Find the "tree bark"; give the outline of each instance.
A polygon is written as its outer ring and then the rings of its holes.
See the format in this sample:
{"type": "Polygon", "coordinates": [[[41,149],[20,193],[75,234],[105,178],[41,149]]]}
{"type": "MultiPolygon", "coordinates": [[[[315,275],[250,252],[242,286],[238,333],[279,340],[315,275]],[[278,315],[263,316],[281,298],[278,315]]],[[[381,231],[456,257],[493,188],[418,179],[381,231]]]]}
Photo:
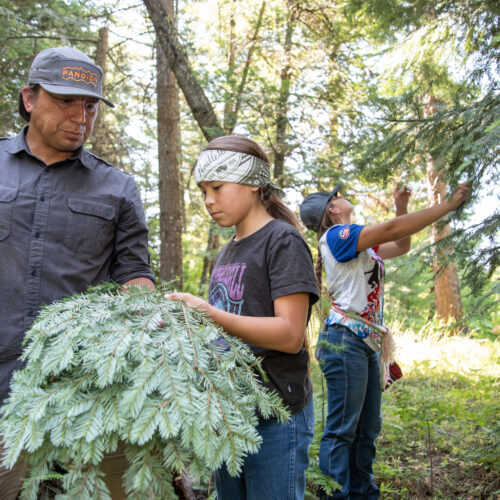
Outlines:
{"type": "MultiPolygon", "coordinates": [[[[161,0],[143,0],[155,29],[158,44],[162,49],[171,70],[175,76],[178,85],[181,89],[194,117],[207,141],[224,134],[224,130],[220,125],[213,108],[200,85],[197,81],[189,63],[188,55],[180,43],[178,33],[175,25],[167,14],[161,0]]],[[[207,279],[207,271],[213,267],[213,256],[210,261],[211,252],[206,254],[204,261],[204,273],[201,280],[200,290],[207,279]]],[[[213,247],[218,241],[210,230],[207,247],[213,247]]]]}
{"type": "MultiPolygon", "coordinates": [[[[432,250],[433,264],[433,270],[435,275],[434,290],[436,313],[437,318],[446,321],[452,320],[458,323],[463,317],[463,309],[456,266],[452,261],[453,249],[448,246],[436,245],[440,240],[452,233],[449,225],[441,220],[431,225],[431,241],[434,245],[432,250]]],[[[429,154],[427,160],[428,199],[431,206],[442,202],[446,195],[446,185],[443,179],[443,174],[435,159],[429,154]]],[[[435,103],[439,102],[432,96],[425,96],[424,117],[432,116],[436,111],[435,103]]],[[[466,326],[461,326],[461,331],[467,330],[466,326]]]]}
{"type": "MultiPolygon", "coordinates": [[[[183,204],[182,200],[183,192],[179,161],[180,145],[179,122],[180,118],[178,89],[174,74],[170,69],[163,47],[157,44],[157,107],[159,182],[160,228],[160,278],[165,281],[174,282],[177,289],[183,290],[182,257],[183,204]]],[[[171,20],[175,18],[174,4],[173,0],[159,0],[171,20]]]]}
{"type": "Polygon", "coordinates": [[[285,157],[288,152],[288,147],[286,137],[288,121],[288,101],[290,93],[290,81],[292,68],[291,61],[292,38],[295,25],[295,16],[293,12],[293,0],[287,1],[287,18],[285,32],[285,37],[283,47],[284,52],[283,63],[280,76],[280,86],[278,103],[278,107],[276,113],[276,145],[274,149],[274,178],[279,185],[283,187],[284,177],[284,163],[285,157]]]}
{"type": "Polygon", "coordinates": [[[228,84],[228,88],[225,93],[224,104],[223,127],[226,134],[231,134],[236,120],[234,113],[234,101],[233,80],[235,76],[235,55],[236,51],[235,32],[236,23],[234,10],[235,8],[235,0],[232,0],[231,5],[231,11],[229,23],[229,39],[228,62],[227,78],[228,84]]]}
{"type": "Polygon", "coordinates": [[[185,470],[181,474],[174,478],[174,489],[177,495],[179,500],[197,500],[197,498],[193,488],[193,481],[185,470]]]}
{"type": "MultiPolygon", "coordinates": [[[[195,77],[189,63],[188,55],[180,43],[178,33],[174,24],[167,14],[161,0],[143,0],[154,26],[157,38],[157,42],[163,50],[170,68],[174,74],[178,84],[181,89],[194,117],[207,141],[225,134],[224,128],[219,123],[212,106],[195,77]]],[[[242,95],[244,90],[251,60],[255,45],[262,22],[263,15],[265,8],[265,0],[263,0],[252,39],[236,98],[235,104],[230,103],[226,108],[225,125],[228,131],[232,131],[236,122],[242,95]]],[[[219,235],[210,227],[207,243],[207,252],[205,256],[200,284],[200,291],[206,283],[214,264],[215,251],[219,246],[219,235]]],[[[234,60],[230,59],[229,64],[234,66],[234,60]]]]}
{"type": "MultiPolygon", "coordinates": [[[[224,129],[227,134],[231,134],[233,131],[238,119],[238,116],[247,81],[253,54],[258,40],[258,36],[261,28],[267,0],[263,0],[259,12],[252,37],[250,41],[245,63],[241,74],[241,78],[235,96],[229,95],[226,96],[224,110],[224,129]]],[[[234,77],[235,71],[235,49],[234,36],[235,22],[234,13],[232,11],[230,23],[230,42],[228,60],[228,72],[229,78],[234,77]]]]}
{"type": "Polygon", "coordinates": [[[157,42],[161,47],[176,78],[177,82],[183,93],[194,117],[207,141],[225,133],[218,121],[213,108],[197,80],[190,66],[188,55],[180,43],[177,30],[162,4],[161,0],[143,0],[155,29],[157,42]]]}
{"type": "Polygon", "coordinates": [[[211,275],[213,268],[217,252],[220,246],[220,237],[215,228],[215,224],[210,224],[209,228],[209,232],[207,240],[206,250],[204,255],[202,272],[200,280],[199,289],[199,295],[203,296],[205,293],[205,287],[208,283],[209,277],[211,275]]]}
{"type": "MultiPolygon", "coordinates": [[[[104,117],[106,105],[102,101],[99,105],[98,113],[94,123],[94,127],[92,137],[92,152],[101,158],[106,158],[106,152],[107,136],[104,121],[104,117]]],[[[107,67],[107,58],[109,35],[109,27],[103,27],[99,29],[95,62],[103,69],[102,87],[103,95],[106,96],[105,82],[107,67]]]]}

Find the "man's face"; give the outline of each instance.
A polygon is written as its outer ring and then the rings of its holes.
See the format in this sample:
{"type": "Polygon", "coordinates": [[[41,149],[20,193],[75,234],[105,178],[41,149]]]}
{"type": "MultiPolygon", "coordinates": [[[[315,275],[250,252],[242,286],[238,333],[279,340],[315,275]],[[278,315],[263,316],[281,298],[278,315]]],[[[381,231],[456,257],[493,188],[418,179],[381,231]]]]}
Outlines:
{"type": "Polygon", "coordinates": [[[98,106],[98,99],[84,96],[61,95],[49,93],[42,88],[36,93],[30,87],[25,87],[22,91],[25,108],[30,113],[29,132],[30,138],[37,147],[51,151],[55,154],[68,153],[67,157],[86,142],[92,131],[97,114],[98,106]]]}

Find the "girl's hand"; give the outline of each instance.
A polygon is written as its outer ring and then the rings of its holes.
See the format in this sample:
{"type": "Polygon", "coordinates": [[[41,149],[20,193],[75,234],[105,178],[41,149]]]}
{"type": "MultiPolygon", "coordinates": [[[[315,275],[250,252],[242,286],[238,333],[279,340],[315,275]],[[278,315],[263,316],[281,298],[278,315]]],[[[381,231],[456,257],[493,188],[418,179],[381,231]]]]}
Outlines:
{"type": "Polygon", "coordinates": [[[450,201],[453,208],[451,209],[456,209],[462,205],[466,201],[470,199],[472,189],[470,184],[459,184],[455,190],[450,201]]]}
{"type": "Polygon", "coordinates": [[[411,193],[410,189],[406,185],[402,189],[397,185],[393,193],[393,195],[397,214],[406,213],[407,211],[408,204],[411,193]]]}
{"type": "Polygon", "coordinates": [[[188,307],[192,307],[204,311],[208,313],[211,306],[204,300],[189,293],[174,292],[166,295],[165,294],[165,298],[172,300],[180,300],[185,302],[188,307]]]}

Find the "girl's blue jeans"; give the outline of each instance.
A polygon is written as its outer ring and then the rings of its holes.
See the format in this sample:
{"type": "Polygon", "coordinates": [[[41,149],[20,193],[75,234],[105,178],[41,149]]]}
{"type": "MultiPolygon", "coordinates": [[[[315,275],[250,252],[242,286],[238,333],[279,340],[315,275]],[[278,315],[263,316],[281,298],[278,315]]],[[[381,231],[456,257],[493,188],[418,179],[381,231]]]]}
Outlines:
{"type": "Polygon", "coordinates": [[[378,355],[364,341],[342,325],[332,325],[319,334],[316,355],[325,378],[327,387],[328,415],[320,447],[320,467],[323,473],[331,477],[342,486],[342,490],[337,490],[332,497],[322,498],[347,499],[379,499],[379,488],[374,484],[372,468],[376,450],[375,441],[381,431],[381,402],[380,373],[378,355]]]}
{"type": "Polygon", "coordinates": [[[292,416],[286,424],[281,424],[275,419],[260,419],[257,429],[263,439],[260,449],[256,454],[248,455],[244,460],[243,470],[239,477],[230,476],[225,466],[215,470],[215,477],[218,500],[262,500],[266,499],[279,500],[303,500],[305,492],[305,472],[309,463],[308,450],[313,438],[314,424],[314,417],[313,398],[311,397],[305,408],[292,416]]]}

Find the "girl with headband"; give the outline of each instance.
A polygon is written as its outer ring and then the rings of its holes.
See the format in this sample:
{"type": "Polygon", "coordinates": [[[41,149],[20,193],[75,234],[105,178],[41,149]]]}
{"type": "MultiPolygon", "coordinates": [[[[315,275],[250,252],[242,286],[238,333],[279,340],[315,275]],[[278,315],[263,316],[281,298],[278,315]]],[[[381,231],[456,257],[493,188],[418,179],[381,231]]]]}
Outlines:
{"type": "Polygon", "coordinates": [[[317,232],[319,252],[316,269],[318,281],[321,287],[321,271],[324,264],[329,293],[332,298],[330,313],[318,338],[317,356],[327,383],[328,415],[320,447],[320,467],[323,473],[330,476],[343,487],[330,498],[356,498],[379,499],[379,489],[373,481],[372,467],[375,456],[375,441],[381,429],[381,391],[402,373],[389,373],[388,368],[392,359],[392,337],[383,324],[383,296],[384,260],[408,253],[411,244],[410,236],[457,208],[467,199],[470,193],[470,186],[463,184],[458,186],[451,199],[424,210],[406,214],[410,193],[408,189],[395,189],[396,218],[380,224],[363,226],[351,223],[353,206],[339,194],[340,184],[333,191],[314,193],[306,197],[300,207],[300,217],[308,228],[317,232]]]}
{"type": "Polygon", "coordinates": [[[301,235],[297,217],[280,201],[281,190],[270,182],[269,159],[261,147],[251,140],[237,136],[226,136],[213,139],[200,154],[195,170],[195,179],[203,194],[206,209],[220,227],[235,227],[235,234],[218,253],[210,279],[208,302],[187,293],[171,293],[167,298],[183,300],[190,306],[202,309],[228,333],[246,342],[257,356],[263,358],[262,365],[267,376],[264,385],[278,393],[293,416],[285,425],[274,419],[260,419],[257,429],[263,440],[258,453],[246,456],[240,477],[231,477],[224,466],[215,472],[217,499],[222,500],[269,498],[276,500],[297,500],[305,498],[305,471],[308,465],[308,449],[313,437],[314,417],[311,382],[308,376],[309,357],[305,345],[305,331],[312,304],[318,300],[318,294],[311,253],[301,235]]]}

